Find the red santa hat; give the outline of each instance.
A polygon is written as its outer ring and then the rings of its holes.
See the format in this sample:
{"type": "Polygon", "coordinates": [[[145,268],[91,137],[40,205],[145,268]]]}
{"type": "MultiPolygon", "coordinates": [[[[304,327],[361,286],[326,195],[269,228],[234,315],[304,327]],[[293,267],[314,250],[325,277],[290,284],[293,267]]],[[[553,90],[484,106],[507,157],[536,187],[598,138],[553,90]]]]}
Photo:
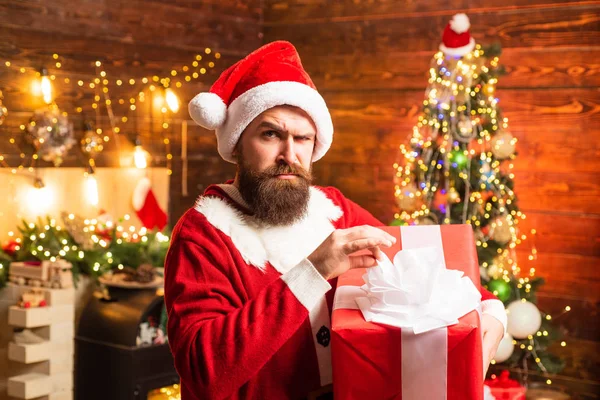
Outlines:
{"type": "Polygon", "coordinates": [[[215,129],[219,153],[227,162],[236,163],[232,153],[244,129],[261,113],[276,106],[283,105],[295,106],[305,111],[312,119],[317,129],[317,134],[313,157],[313,162],[323,157],[331,145],[333,136],[333,126],[327,106],[311,79],[304,69],[297,51],[291,43],[284,41],[276,41],[259,48],[223,72],[208,92],[197,94],[189,104],[189,113],[195,122],[207,129],[215,129]]]}
{"type": "Polygon", "coordinates": [[[446,27],[443,33],[442,42],[439,47],[441,51],[450,56],[464,56],[473,50],[475,46],[475,41],[471,36],[469,31],[470,27],[470,22],[468,17],[465,13],[454,14],[452,19],[446,27]]]}

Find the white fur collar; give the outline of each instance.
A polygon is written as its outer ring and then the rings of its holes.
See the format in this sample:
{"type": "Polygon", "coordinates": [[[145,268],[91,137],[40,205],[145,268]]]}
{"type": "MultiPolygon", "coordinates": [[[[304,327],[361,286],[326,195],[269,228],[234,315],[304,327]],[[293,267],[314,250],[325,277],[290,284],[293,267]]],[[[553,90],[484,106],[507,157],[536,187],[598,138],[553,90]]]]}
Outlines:
{"type": "Polygon", "coordinates": [[[282,274],[286,272],[312,253],[334,230],[332,223],[341,217],[344,212],[337,206],[318,188],[310,187],[310,196],[307,215],[301,220],[290,226],[280,227],[260,227],[251,216],[244,215],[225,200],[215,197],[200,197],[196,203],[195,209],[204,215],[211,224],[230,237],[246,262],[264,270],[267,262],[282,274]]]}

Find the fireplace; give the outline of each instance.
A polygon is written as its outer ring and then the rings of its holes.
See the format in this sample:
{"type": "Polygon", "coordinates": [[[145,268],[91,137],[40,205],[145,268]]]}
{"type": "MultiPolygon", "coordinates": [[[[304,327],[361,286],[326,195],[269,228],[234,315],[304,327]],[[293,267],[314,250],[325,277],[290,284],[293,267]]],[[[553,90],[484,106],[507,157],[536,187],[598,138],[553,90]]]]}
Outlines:
{"type": "Polygon", "coordinates": [[[151,344],[153,338],[159,343],[159,335],[154,335],[164,310],[164,302],[161,290],[151,289],[127,289],[110,287],[110,297],[93,297],[87,305],[82,314],[75,338],[75,399],[80,400],[130,400],[147,399],[154,396],[160,388],[171,387],[179,382],[168,344],[151,344]]]}

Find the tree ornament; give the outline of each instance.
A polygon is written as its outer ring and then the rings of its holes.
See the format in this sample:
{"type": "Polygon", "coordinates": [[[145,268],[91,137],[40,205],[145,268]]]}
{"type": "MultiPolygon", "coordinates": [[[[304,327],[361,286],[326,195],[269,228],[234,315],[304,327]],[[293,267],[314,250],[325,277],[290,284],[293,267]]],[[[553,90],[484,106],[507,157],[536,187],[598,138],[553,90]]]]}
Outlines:
{"type": "Polygon", "coordinates": [[[493,84],[488,84],[490,83],[483,85],[482,90],[483,93],[488,96],[492,96],[494,94],[495,90],[495,88],[493,84]]]}
{"type": "Polygon", "coordinates": [[[401,188],[401,192],[397,195],[396,200],[399,207],[401,211],[411,212],[417,210],[417,189],[415,185],[408,185],[401,188]]]}
{"type": "Polygon", "coordinates": [[[494,156],[499,159],[505,159],[510,157],[514,153],[515,149],[516,140],[511,133],[507,131],[501,130],[496,133],[491,140],[491,151],[494,156]]]}
{"type": "Polygon", "coordinates": [[[492,224],[492,228],[491,235],[492,239],[501,244],[506,244],[511,240],[512,236],[512,231],[509,223],[506,217],[498,217],[492,224]]]}
{"type": "Polygon", "coordinates": [[[20,243],[15,240],[11,240],[6,243],[6,244],[2,246],[2,251],[8,255],[12,257],[14,257],[17,251],[20,247],[20,243]]]}
{"type": "Polygon", "coordinates": [[[529,335],[533,335],[538,331],[541,326],[542,320],[541,314],[537,307],[532,303],[527,301],[517,300],[507,306],[508,326],[508,331],[514,338],[521,339],[527,338],[529,335]]]}
{"type": "Polygon", "coordinates": [[[463,143],[469,143],[473,139],[476,132],[473,128],[473,126],[470,118],[462,114],[457,124],[457,129],[453,130],[453,135],[455,139],[463,143]]]}
{"type": "Polygon", "coordinates": [[[44,160],[53,162],[54,166],[58,167],[62,162],[67,153],[75,142],[73,135],[73,127],[66,116],[62,114],[58,108],[54,106],[44,109],[35,111],[27,127],[27,131],[26,140],[34,146],[39,156],[44,160]]]}
{"type": "Polygon", "coordinates": [[[81,140],[81,148],[84,154],[93,159],[103,150],[103,144],[104,142],[102,136],[97,133],[92,127],[89,123],[86,123],[86,129],[84,134],[81,140]]]}
{"type": "Polygon", "coordinates": [[[513,338],[510,333],[506,332],[501,340],[494,357],[494,360],[499,363],[503,362],[509,359],[512,354],[513,354],[514,350],[513,338]]]}
{"type": "Polygon", "coordinates": [[[0,125],[2,125],[8,113],[8,112],[7,108],[3,105],[3,94],[1,90],[0,91],[0,125]]]}
{"type": "Polygon", "coordinates": [[[483,161],[480,161],[481,168],[480,169],[480,183],[484,184],[486,189],[490,189],[492,186],[492,177],[494,176],[494,172],[489,163],[485,161],[481,160],[483,161]]]}
{"type": "Polygon", "coordinates": [[[467,157],[462,150],[455,150],[450,153],[450,159],[451,165],[455,168],[462,168],[466,166],[468,159],[467,157]]]}
{"type": "Polygon", "coordinates": [[[488,284],[488,289],[495,295],[503,302],[506,301],[510,297],[511,291],[510,285],[503,279],[492,279],[488,284]]]}
{"type": "Polygon", "coordinates": [[[442,191],[436,191],[435,196],[434,194],[433,202],[432,204],[434,208],[441,211],[441,212],[445,212],[445,208],[447,204],[448,200],[448,195],[446,191],[444,190],[440,190],[442,191]]]}
{"type": "Polygon", "coordinates": [[[497,279],[500,275],[500,270],[499,266],[495,263],[491,263],[486,269],[487,271],[487,275],[488,275],[490,279],[497,279]]]}
{"type": "Polygon", "coordinates": [[[449,202],[454,203],[459,203],[461,200],[460,195],[457,190],[453,187],[450,187],[448,191],[447,197],[449,202]]]}

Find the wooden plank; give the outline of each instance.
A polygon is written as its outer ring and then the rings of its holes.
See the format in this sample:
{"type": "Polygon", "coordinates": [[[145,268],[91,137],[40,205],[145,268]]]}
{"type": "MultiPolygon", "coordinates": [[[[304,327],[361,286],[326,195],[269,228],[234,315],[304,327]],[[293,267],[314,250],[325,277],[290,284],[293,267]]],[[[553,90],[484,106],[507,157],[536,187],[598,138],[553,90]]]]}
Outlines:
{"type": "MultiPolygon", "coordinates": [[[[81,73],[89,73],[90,67],[95,61],[99,60],[106,64],[116,66],[119,74],[130,76],[141,71],[152,73],[164,72],[169,67],[168,73],[173,66],[189,65],[198,53],[209,47],[214,51],[222,54],[222,62],[215,61],[217,65],[229,66],[252,50],[260,45],[260,39],[251,37],[246,42],[246,50],[242,47],[243,43],[236,44],[230,48],[217,43],[214,36],[206,35],[206,41],[185,48],[147,43],[141,43],[119,42],[101,37],[86,37],[57,32],[51,34],[52,46],[48,45],[49,33],[37,31],[25,31],[20,28],[11,28],[4,25],[0,25],[0,46],[0,57],[3,63],[8,60],[20,66],[39,68],[44,65],[54,74],[52,54],[58,53],[63,61],[63,68],[69,71],[81,73]],[[230,60],[225,56],[231,56],[230,60]]],[[[107,69],[115,77],[114,69],[107,69]]],[[[253,28],[258,32],[258,24],[253,28]]],[[[213,59],[203,54],[204,58],[213,59]]]]}
{"type": "Polygon", "coordinates": [[[169,218],[170,226],[174,225],[177,221],[189,208],[193,206],[197,197],[202,194],[207,187],[212,184],[223,183],[230,179],[234,178],[236,168],[234,164],[227,163],[219,157],[215,147],[214,151],[204,151],[204,157],[200,160],[193,160],[189,162],[188,171],[188,187],[189,195],[185,197],[181,195],[181,183],[182,179],[181,172],[181,162],[179,158],[173,162],[173,174],[170,181],[169,218]]]}
{"type": "Polygon", "coordinates": [[[569,213],[562,214],[553,210],[544,212],[520,208],[526,215],[526,219],[519,222],[520,231],[529,237],[521,246],[526,249],[533,244],[539,252],[559,252],[565,254],[577,254],[585,256],[600,257],[600,214],[582,214],[577,209],[569,213]],[[538,233],[533,237],[530,232],[534,227],[538,233]]]}
{"type": "MultiPolygon", "coordinates": [[[[254,18],[259,18],[263,13],[261,1],[255,0],[227,0],[223,1],[219,0],[170,0],[169,3],[175,5],[192,9],[192,11],[202,6],[209,6],[215,9],[218,9],[220,13],[238,16],[250,16],[254,18]]],[[[146,3],[151,2],[165,3],[161,0],[142,0],[146,3]]]]}
{"type": "Polygon", "coordinates": [[[206,47],[243,47],[258,37],[258,15],[252,15],[248,13],[252,8],[245,11],[225,3],[221,6],[198,3],[193,7],[171,4],[166,2],[114,0],[109,3],[103,2],[81,2],[75,11],[71,2],[67,0],[37,1],[26,2],[13,0],[0,4],[0,25],[23,30],[24,36],[33,31],[42,32],[47,35],[71,33],[83,39],[100,37],[106,40],[117,42],[179,48],[206,47]]]}
{"type": "Polygon", "coordinates": [[[591,214],[598,214],[596,202],[600,195],[600,184],[597,173],[580,173],[576,174],[547,172],[540,171],[530,172],[521,171],[515,178],[515,190],[519,198],[519,205],[525,209],[568,212],[577,212],[591,214]]]}
{"type": "MultiPolygon", "coordinates": [[[[599,318],[600,304],[589,299],[584,298],[574,293],[568,296],[558,296],[555,294],[546,292],[543,285],[541,291],[538,294],[538,306],[540,310],[551,315],[555,324],[564,328],[570,337],[589,340],[597,340],[600,336],[600,324],[589,324],[588,322],[599,318]],[[571,309],[568,313],[562,313],[568,305],[571,309]]],[[[567,348],[572,344],[567,340],[567,348]]]]}
{"type": "MultiPolygon", "coordinates": [[[[547,283],[540,289],[540,293],[546,293],[547,295],[566,296],[574,296],[594,302],[600,301],[600,278],[595,270],[600,261],[600,257],[592,257],[577,255],[557,253],[538,253],[538,259],[534,262],[527,262],[523,266],[527,268],[535,266],[536,270],[536,274],[545,278],[547,283]]],[[[526,260],[529,253],[517,251],[518,256],[526,260]]]]}
{"type": "MultiPolygon", "coordinates": [[[[448,15],[440,15],[405,17],[400,14],[389,18],[345,21],[332,23],[310,22],[297,25],[267,23],[264,27],[264,36],[266,41],[278,39],[290,40],[300,50],[300,55],[359,54],[366,56],[377,57],[390,52],[437,51],[441,38],[441,34],[448,21],[448,15]]],[[[485,43],[500,42],[504,48],[566,47],[571,48],[597,45],[600,15],[598,5],[587,3],[579,6],[542,9],[517,9],[498,12],[487,12],[476,15],[471,14],[471,33],[478,42],[485,43]]]]}
{"type": "Polygon", "coordinates": [[[358,18],[381,17],[400,14],[405,15],[447,15],[449,19],[454,13],[466,12],[470,15],[486,12],[531,8],[541,8],[575,6],[595,3],[588,1],[540,0],[526,0],[514,1],[509,4],[501,0],[480,0],[472,1],[464,0],[449,2],[441,0],[406,2],[400,8],[397,2],[386,0],[363,1],[349,0],[340,0],[333,2],[326,0],[304,0],[300,1],[278,0],[267,0],[264,5],[264,17],[267,24],[291,24],[304,23],[308,21],[315,21],[358,18]]]}
{"type": "MultiPolygon", "coordinates": [[[[375,56],[359,54],[346,54],[314,56],[309,52],[302,57],[305,67],[318,88],[322,90],[373,89],[425,90],[427,84],[428,72],[433,53],[428,51],[417,52],[384,52],[375,56]]],[[[499,59],[506,71],[506,75],[500,77],[498,85],[499,90],[516,88],[585,87],[596,87],[600,85],[600,48],[572,49],[565,48],[551,49],[546,48],[536,49],[505,49],[499,59]]]]}

